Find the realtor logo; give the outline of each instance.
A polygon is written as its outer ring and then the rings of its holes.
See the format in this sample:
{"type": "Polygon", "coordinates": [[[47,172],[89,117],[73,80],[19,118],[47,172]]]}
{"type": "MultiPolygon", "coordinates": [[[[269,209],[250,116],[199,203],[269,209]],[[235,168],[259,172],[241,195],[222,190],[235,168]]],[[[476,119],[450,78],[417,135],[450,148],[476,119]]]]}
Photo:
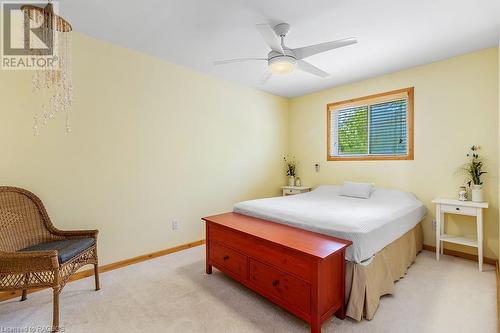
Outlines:
{"type": "MultiPolygon", "coordinates": [[[[57,61],[58,59],[56,50],[57,42],[57,34],[53,29],[49,28],[52,23],[44,21],[47,18],[42,15],[34,15],[29,11],[20,9],[32,6],[42,7],[43,3],[35,1],[2,1],[2,20],[1,25],[2,29],[1,62],[1,69],[6,70],[53,70],[58,66],[57,61]]],[[[57,9],[54,3],[52,3],[55,11],[57,9]]]]}

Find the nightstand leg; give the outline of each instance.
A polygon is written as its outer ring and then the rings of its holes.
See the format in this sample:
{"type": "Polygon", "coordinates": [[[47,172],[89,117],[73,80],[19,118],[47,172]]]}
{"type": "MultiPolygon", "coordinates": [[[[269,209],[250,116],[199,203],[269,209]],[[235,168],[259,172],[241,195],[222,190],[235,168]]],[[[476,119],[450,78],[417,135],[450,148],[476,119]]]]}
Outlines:
{"type": "Polygon", "coordinates": [[[442,223],[441,218],[440,206],[439,203],[436,207],[436,260],[438,260],[439,262],[440,256],[440,246],[441,240],[440,242],[441,223],[442,223]]]}
{"type": "Polygon", "coordinates": [[[483,270],[483,222],[482,209],[478,207],[477,212],[477,237],[478,253],[479,271],[482,272],[483,270]]]}
{"type": "MultiPolygon", "coordinates": [[[[441,228],[440,233],[442,236],[445,232],[445,217],[443,212],[440,212],[440,224],[441,228]]],[[[440,243],[440,252],[442,256],[444,253],[444,243],[442,240],[440,243]]]]}

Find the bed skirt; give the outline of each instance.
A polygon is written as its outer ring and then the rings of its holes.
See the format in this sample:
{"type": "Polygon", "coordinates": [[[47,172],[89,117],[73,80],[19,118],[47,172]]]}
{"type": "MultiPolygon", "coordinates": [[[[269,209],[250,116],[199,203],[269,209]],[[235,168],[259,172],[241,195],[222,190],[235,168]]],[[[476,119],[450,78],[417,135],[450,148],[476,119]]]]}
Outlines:
{"type": "Polygon", "coordinates": [[[380,302],[380,298],[384,295],[393,293],[395,282],[404,276],[411,265],[415,260],[418,253],[422,250],[423,244],[422,227],[420,222],[417,226],[387,246],[373,257],[372,262],[366,266],[347,261],[346,264],[346,315],[358,321],[362,320],[363,317],[369,320],[373,318],[380,302]]]}

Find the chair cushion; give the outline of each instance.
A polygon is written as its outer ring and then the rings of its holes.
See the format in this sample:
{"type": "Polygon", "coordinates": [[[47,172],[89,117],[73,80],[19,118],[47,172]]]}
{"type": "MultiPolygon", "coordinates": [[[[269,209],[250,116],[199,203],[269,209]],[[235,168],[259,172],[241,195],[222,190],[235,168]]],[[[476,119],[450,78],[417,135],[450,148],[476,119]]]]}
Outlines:
{"type": "Polygon", "coordinates": [[[57,250],[59,263],[62,264],[68,261],[76,256],[80,254],[95,244],[95,238],[81,238],[79,239],[73,239],[57,241],[42,243],[31,246],[25,248],[20,250],[20,251],[24,252],[29,251],[38,251],[57,250]]]}

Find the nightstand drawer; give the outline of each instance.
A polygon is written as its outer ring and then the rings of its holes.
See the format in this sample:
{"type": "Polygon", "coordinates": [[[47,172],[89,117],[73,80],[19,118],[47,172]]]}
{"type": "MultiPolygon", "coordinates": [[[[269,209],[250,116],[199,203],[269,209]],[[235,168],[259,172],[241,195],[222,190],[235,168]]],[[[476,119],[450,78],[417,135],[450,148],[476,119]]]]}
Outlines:
{"type": "Polygon", "coordinates": [[[283,186],[284,187],[281,187],[283,196],[294,195],[304,193],[311,191],[312,188],[310,187],[304,186],[300,187],[296,186],[283,186]]]}
{"type": "Polygon", "coordinates": [[[302,191],[297,189],[284,189],[283,191],[284,195],[292,195],[302,193],[302,191]]]}
{"type": "Polygon", "coordinates": [[[453,205],[441,205],[441,211],[446,213],[450,213],[463,215],[476,216],[477,214],[477,208],[473,207],[468,207],[453,205]]]}

